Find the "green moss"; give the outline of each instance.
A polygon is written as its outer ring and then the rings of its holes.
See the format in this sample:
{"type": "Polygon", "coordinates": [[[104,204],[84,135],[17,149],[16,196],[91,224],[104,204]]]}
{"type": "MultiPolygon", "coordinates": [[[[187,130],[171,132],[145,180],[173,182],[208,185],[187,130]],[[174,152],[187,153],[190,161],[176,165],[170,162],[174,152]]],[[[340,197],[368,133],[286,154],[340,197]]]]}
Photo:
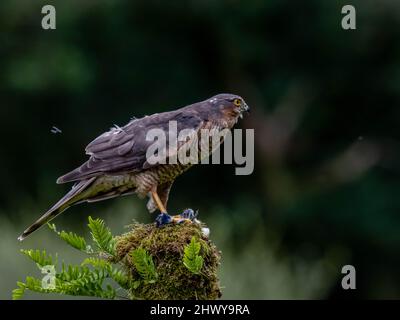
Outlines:
{"type": "Polygon", "coordinates": [[[157,277],[155,281],[147,281],[143,280],[134,282],[136,284],[129,289],[130,298],[139,299],[197,299],[201,300],[208,299],[216,299],[222,296],[217,275],[217,270],[220,263],[220,253],[212,242],[202,234],[201,228],[205,227],[198,224],[185,223],[177,225],[168,225],[159,229],[153,224],[146,225],[137,223],[130,226],[131,230],[123,235],[116,237],[116,262],[122,263],[133,279],[141,279],[132,257],[132,253],[135,249],[142,248],[152,257],[156,271],[157,277]],[[183,264],[184,249],[191,241],[193,237],[202,245],[199,254],[205,261],[198,275],[193,273],[183,264]]]}

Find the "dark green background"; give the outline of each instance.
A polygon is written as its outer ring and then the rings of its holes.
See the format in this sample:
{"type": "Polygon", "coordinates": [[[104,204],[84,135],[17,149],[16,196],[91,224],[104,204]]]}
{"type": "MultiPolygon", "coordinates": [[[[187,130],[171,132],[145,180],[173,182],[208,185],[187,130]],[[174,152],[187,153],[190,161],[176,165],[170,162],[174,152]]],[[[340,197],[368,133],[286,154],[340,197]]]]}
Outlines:
{"type": "MultiPolygon", "coordinates": [[[[400,6],[399,1],[304,1],[273,0],[231,1],[194,0],[188,1],[59,1],[1,0],[0,5],[0,65],[1,173],[0,196],[0,298],[10,298],[10,290],[27,274],[40,276],[39,270],[18,252],[18,248],[45,248],[71,261],[79,258],[48,230],[42,229],[20,245],[16,240],[18,234],[68,190],[69,186],[55,186],[55,179],[85,161],[84,146],[114,124],[123,125],[132,117],[169,110],[204,99],[222,91],[242,95],[252,109],[252,114],[240,123],[241,128],[255,128],[255,170],[251,176],[235,176],[233,165],[197,166],[178,179],[172,191],[169,207],[170,213],[180,212],[185,206],[200,210],[200,218],[211,227],[211,237],[222,251],[221,280],[225,298],[400,298],[400,209],[399,184],[400,6]],[[47,32],[41,28],[41,9],[44,4],[54,4],[57,11],[57,30],[47,32]],[[352,3],[357,9],[357,30],[344,31],[341,27],[341,7],[352,3]],[[341,266],[353,264],[357,272],[357,289],[351,292],[341,289],[341,266]],[[51,134],[51,126],[58,126],[64,133],[51,134]]],[[[76,206],[55,220],[58,227],[83,232],[88,215],[104,218],[116,234],[134,219],[148,223],[155,218],[146,212],[144,201],[129,197],[96,204],[76,206]]]]}

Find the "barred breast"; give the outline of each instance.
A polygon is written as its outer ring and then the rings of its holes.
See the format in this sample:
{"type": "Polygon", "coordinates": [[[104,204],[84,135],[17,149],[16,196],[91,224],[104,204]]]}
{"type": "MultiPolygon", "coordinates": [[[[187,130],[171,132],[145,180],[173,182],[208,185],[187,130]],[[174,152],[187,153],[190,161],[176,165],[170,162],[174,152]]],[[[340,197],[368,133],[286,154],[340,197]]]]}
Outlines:
{"type": "Polygon", "coordinates": [[[95,180],[93,184],[88,191],[88,196],[93,197],[103,194],[107,194],[107,193],[112,191],[117,194],[121,194],[132,191],[136,189],[136,183],[133,175],[129,174],[119,174],[117,175],[106,175],[102,176],[95,180]]]}
{"type": "Polygon", "coordinates": [[[134,177],[136,188],[136,193],[139,197],[143,197],[147,195],[150,191],[152,187],[168,182],[172,181],[181,174],[190,168],[194,164],[172,164],[160,165],[156,167],[147,170],[139,173],[135,173],[133,179],[134,177]]]}
{"type": "MultiPolygon", "coordinates": [[[[144,197],[150,192],[153,187],[175,180],[181,174],[193,166],[193,163],[183,164],[178,162],[177,164],[161,164],[139,172],[128,172],[112,175],[106,175],[96,180],[91,189],[91,196],[102,194],[112,191],[112,194],[124,194],[134,192],[140,197],[144,197]]],[[[192,141],[197,144],[198,152],[197,163],[200,163],[202,159],[209,156],[221,144],[227,132],[223,132],[224,127],[207,121],[203,128],[211,131],[211,135],[202,136],[201,132],[197,132],[197,139],[192,141]],[[214,135],[218,144],[214,145],[214,135]]]]}
{"type": "MultiPolygon", "coordinates": [[[[136,192],[140,198],[146,196],[152,187],[175,180],[178,176],[193,166],[193,163],[183,164],[178,162],[177,164],[166,164],[160,165],[139,173],[134,173],[134,178],[137,189],[136,192]]],[[[218,147],[226,135],[218,135],[224,127],[222,127],[211,122],[207,122],[203,128],[211,131],[215,130],[214,134],[218,136],[219,143],[215,147],[212,143],[208,143],[213,139],[210,136],[202,137],[201,132],[197,131],[197,138],[192,141],[197,144],[198,152],[197,157],[198,155],[197,163],[200,163],[202,158],[207,157],[218,147]]]]}

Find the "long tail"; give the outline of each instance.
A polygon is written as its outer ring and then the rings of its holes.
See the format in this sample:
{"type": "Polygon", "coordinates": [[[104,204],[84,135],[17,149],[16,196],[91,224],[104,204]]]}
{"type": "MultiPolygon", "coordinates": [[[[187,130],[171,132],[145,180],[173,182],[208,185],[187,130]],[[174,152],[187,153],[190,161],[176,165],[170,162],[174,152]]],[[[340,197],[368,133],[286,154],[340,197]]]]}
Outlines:
{"type": "Polygon", "coordinates": [[[96,178],[94,177],[87,180],[82,181],[72,187],[72,189],[51,208],[44,214],[35,222],[24,231],[18,238],[19,241],[23,241],[25,238],[45,224],[60,214],[71,206],[81,201],[84,197],[82,193],[96,178]]]}

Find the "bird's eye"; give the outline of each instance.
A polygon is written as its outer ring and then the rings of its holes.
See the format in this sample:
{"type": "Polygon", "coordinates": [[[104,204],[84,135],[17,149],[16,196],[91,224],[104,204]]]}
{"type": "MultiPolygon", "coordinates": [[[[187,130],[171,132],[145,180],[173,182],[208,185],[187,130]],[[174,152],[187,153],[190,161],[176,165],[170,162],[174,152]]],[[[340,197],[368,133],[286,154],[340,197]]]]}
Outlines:
{"type": "Polygon", "coordinates": [[[234,105],[236,106],[240,106],[241,104],[241,99],[236,98],[236,99],[233,100],[234,105]]]}

